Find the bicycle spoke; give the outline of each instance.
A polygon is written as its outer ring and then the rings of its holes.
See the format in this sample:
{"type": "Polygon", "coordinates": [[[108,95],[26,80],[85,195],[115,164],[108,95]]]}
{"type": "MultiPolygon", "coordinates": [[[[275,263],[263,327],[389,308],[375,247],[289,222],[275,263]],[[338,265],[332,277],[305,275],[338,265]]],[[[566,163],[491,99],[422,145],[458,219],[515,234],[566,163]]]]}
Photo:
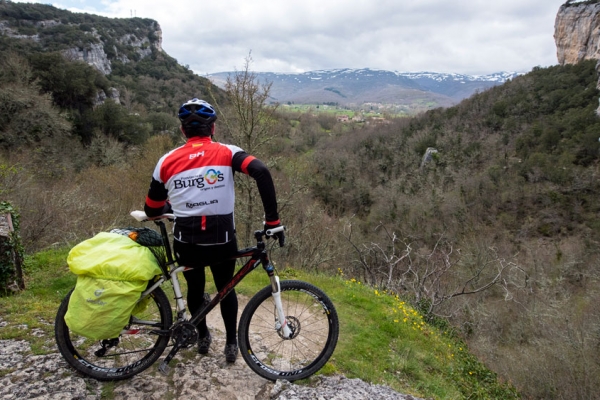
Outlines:
{"type": "Polygon", "coordinates": [[[293,380],[308,376],[320,368],[330,356],[336,344],[338,332],[337,314],[329,300],[326,306],[316,299],[322,299],[326,297],[320,290],[309,284],[297,281],[283,281],[282,286],[281,299],[284,315],[292,333],[290,337],[284,337],[282,332],[275,329],[278,315],[269,288],[265,288],[251,300],[240,321],[240,344],[244,351],[242,354],[251,368],[261,375],[269,379],[277,379],[281,377],[293,380]]]}
{"type": "Polygon", "coordinates": [[[93,340],[76,334],[70,330],[64,321],[64,317],[68,307],[69,294],[62,303],[58,313],[55,325],[55,334],[60,351],[71,366],[84,374],[100,380],[108,380],[125,379],[138,373],[149,367],[162,353],[167,345],[169,340],[168,336],[159,335],[156,330],[166,330],[170,326],[172,318],[168,299],[161,289],[156,288],[146,308],[135,311],[135,315],[131,319],[131,323],[123,329],[119,337],[107,340],[93,340]]]}

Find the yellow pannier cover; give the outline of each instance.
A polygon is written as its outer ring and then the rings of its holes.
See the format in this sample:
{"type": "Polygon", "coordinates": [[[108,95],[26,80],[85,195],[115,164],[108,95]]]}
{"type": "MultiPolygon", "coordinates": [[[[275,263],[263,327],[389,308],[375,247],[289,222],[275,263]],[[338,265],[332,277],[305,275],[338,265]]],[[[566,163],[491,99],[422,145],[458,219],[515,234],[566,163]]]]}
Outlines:
{"type": "Polygon", "coordinates": [[[142,291],[146,288],[148,281],[161,272],[155,257],[149,249],[140,245],[126,236],[114,233],[100,233],[92,238],[82,242],[71,249],[67,259],[70,270],[78,276],[76,286],[71,296],[65,319],[67,325],[74,333],[96,340],[114,338],[118,337],[121,331],[129,322],[130,316],[142,291]]]}

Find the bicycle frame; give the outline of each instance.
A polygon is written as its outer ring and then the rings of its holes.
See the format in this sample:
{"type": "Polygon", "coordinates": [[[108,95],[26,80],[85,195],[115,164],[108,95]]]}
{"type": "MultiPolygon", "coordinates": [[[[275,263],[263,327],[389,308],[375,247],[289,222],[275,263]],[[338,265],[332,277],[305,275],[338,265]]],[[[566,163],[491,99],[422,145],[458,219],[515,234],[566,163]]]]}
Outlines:
{"type": "MultiPolygon", "coordinates": [[[[190,268],[183,266],[178,266],[173,256],[165,224],[161,219],[153,220],[160,229],[166,253],[167,263],[162,270],[163,274],[160,279],[142,293],[141,299],[145,298],[154,290],[168,280],[172,282],[176,302],[177,320],[168,331],[156,330],[156,334],[172,336],[175,328],[178,324],[185,323],[193,325],[194,329],[198,322],[205,318],[209,312],[213,310],[248,274],[262,264],[270,279],[271,289],[277,311],[278,318],[273,329],[280,330],[284,338],[289,338],[293,334],[287,323],[281,302],[279,280],[274,267],[270,262],[265,244],[262,239],[265,234],[263,231],[255,231],[254,235],[257,242],[256,246],[239,250],[231,259],[251,257],[223,288],[215,295],[211,301],[189,318],[187,314],[179,281],[178,274],[190,268]]],[[[180,349],[188,345],[189,338],[193,336],[189,326],[185,326],[181,338],[177,337],[173,348],[159,367],[159,371],[164,374],[169,374],[168,364],[180,349]]],[[[271,232],[266,232],[269,236],[271,232]]]]}

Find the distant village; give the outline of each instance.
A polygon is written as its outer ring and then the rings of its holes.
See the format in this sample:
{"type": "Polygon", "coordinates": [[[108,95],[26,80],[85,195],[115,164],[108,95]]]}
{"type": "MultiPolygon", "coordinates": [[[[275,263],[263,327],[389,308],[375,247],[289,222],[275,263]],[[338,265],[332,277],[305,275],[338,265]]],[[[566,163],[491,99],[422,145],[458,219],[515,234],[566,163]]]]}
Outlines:
{"type": "Polygon", "coordinates": [[[390,123],[390,121],[383,117],[370,117],[367,119],[358,114],[351,118],[347,115],[346,114],[342,114],[336,116],[337,121],[343,123],[347,123],[351,122],[356,123],[366,123],[364,122],[370,123],[368,122],[375,123],[390,123]]]}
{"type": "MultiPolygon", "coordinates": [[[[279,104],[284,109],[304,113],[309,113],[315,116],[323,112],[335,116],[337,122],[342,123],[389,124],[393,118],[414,116],[420,113],[437,107],[436,104],[428,102],[416,102],[410,105],[402,104],[387,104],[375,102],[367,102],[360,104],[351,103],[349,104],[340,104],[336,102],[329,102],[312,104],[295,103],[291,101],[283,104],[279,104]]],[[[271,104],[278,104],[275,101],[271,104]]]]}
{"type": "Polygon", "coordinates": [[[386,124],[391,122],[389,118],[409,116],[414,113],[408,112],[407,107],[398,107],[398,105],[385,105],[378,103],[363,103],[360,108],[355,105],[342,106],[338,104],[296,104],[289,102],[285,104],[280,105],[291,111],[296,111],[309,113],[315,117],[320,113],[325,112],[335,116],[337,122],[344,123],[365,123],[386,124]]]}

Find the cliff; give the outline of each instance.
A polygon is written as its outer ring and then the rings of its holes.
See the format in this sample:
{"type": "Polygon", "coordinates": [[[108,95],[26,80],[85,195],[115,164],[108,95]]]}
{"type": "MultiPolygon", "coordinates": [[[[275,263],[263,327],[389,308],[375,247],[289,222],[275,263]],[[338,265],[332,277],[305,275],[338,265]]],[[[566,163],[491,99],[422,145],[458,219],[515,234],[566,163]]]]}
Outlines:
{"type": "Polygon", "coordinates": [[[559,64],[574,64],[585,59],[600,59],[600,4],[595,2],[587,1],[585,2],[575,3],[567,2],[560,7],[555,21],[555,30],[554,37],[557,49],[557,56],[559,64]]]}
{"type": "Polygon", "coordinates": [[[0,54],[18,54],[29,59],[40,54],[61,53],[66,59],[85,62],[94,68],[107,78],[96,81],[97,95],[93,100],[97,106],[109,98],[120,104],[120,92],[127,89],[131,96],[139,90],[144,91],[144,96],[137,96],[137,102],[144,102],[144,106],[151,110],[169,110],[175,96],[178,102],[181,96],[180,91],[170,91],[167,96],[157,83],[161,80],[172,79],[185,82],[189,86],[192,80],[195,93],[206,93],[204,89],[209,84],[206,79],[193,76],[193,72],[181,66],[162,49],[162,30],[157,21],[145,18],[110,18],[84,13],[74,13],[48,5],[32,3],[17,3],[5,0],[0,0],[0,54]],[[142,89],[135,79],[126,84],[121,77],[132,77],[147,76],[142,89]]]}
{"type": "MultiPolygon", "coordinates": [[[[116,44],[111,44],[104,36],[100,35],[94,30],[92,36],[98,39],[98,43],[93,43],[83,46],[72,47],[63,51],[65,55],[73,59],[84,61],[106,75],[111,73],[112,69],[112,63],[107,54],[114,54],[114,59],[127,63],[131,61],[126,53],[120,52],[116,44]],[[105,52],[105,46],[110,46],[110,50],[105,52]]],[[[159,25],[156,21],[150,28],[148,34],[144,35],[141,39],[134,34],[128,33],[116,38],[118,44],[129,46],[139,60],[151,56],[153,48],[157,51],[162,51],[162,33],[159,25]],[[155,36],[157,39],[151,43],[147,36],[155,36]]]]}
{"type": "Polygon", "coordinates": [[[159,23],[150,19],[134,18],[114,19],[88,14],[76,14],[47,5],[37,4],[24,4],[8,2],[0,2],[0,36],[29,42],[27,46],[33,51],[59,51],[69,58],[86,62],[105,75],[111,74],[115,62],[126,64],[139,61],[150,56],[155,52],[162,52],[162,33],[159,23]]]}
{"type": "MultiPolygon", "coordinates": [[[[600,3],[596,0],[580,2],[575,3],[571,0],[569,0],[560,7],[555,20],[555,30],[554,37],[557,49],[557,58],[560,65],[571,64],[575,64],[586,59],[600,60],[600,3]]],[[[596,66],[596,70],[600,75],[600,61],[596,66]]],[[[600,105],[595,112],[600,117],[600,105]]],[[[600,79],[596,87],[600,90],[600,79]]]]}

